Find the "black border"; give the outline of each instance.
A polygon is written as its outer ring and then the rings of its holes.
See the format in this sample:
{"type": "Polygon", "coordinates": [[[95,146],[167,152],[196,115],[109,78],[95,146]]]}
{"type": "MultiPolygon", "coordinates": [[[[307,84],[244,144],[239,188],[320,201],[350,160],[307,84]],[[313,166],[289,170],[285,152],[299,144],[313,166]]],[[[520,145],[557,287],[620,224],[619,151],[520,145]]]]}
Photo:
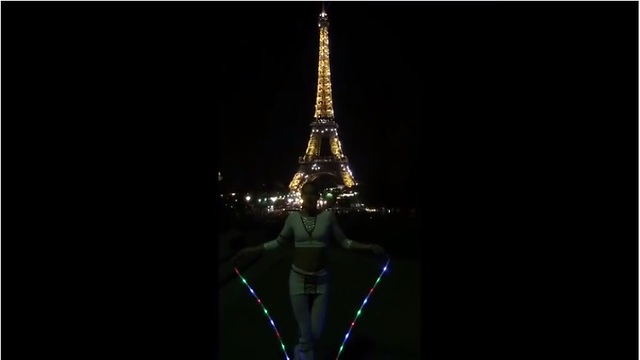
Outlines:
{"type": "MultiPolygon", "coordinates": [[[[6,182],[5,267],[7,339],[12,352],[37,356],[59,354],[67,358],[142,357],[201,359],[216,357],[216,302],[213,236],[217,227],[214,207],[217,190],[216,124],[209,101],[222,89],[211,84],[232,80],[212,71],[207,53],[197,37],[177,36],[167,26],[169,12],[188,7],[195,9],[215,5],[163,3],[10,3],[3,3],[4,97],[6,182]],[[154,30],[160,42],[144,42],[134,36],[154,30]]],[[[470,63],[465,58],[441,56],[434,69],[450,69],[457,60],[457,71],[430,72],[431,89],[424,96],[433,105],[424,116],[436,114],[445,121],[426,121],[422,130],[430,143],[423,157],[436,175],[418,184],[425,227],[423,355],[434,359],[487,356],[495,358],[598,356],[613,359],[638,358],[638,3],[564,3],[457,3],[466,9],[490,7],[496,11],[490,20],[477,18],[468,9],[460,21],[486,26],[492,32],[476,34],[511,37],[503,41],[476,41],[470,33],[466,43],[435,42],[435,48],[452,52],[464,46],[471,53],[497,53],[508,43],[516,49],[518,24],[533,25],[526,36],[543,39],[518,64],[470,63]],[[563,55],[567,66],[558,68],[545,57],[563,55]],[[537,83],[536,78],[556,79],[572,74],[565,82],[537,83]],[[517,80],[509,74],[529,74],[517,80]]],[[[216,24],[203,12],[195,11],[181,34],[194,34],[216,24]]],[[[424,8],[436,11],[442,2],[424,8]]]]}

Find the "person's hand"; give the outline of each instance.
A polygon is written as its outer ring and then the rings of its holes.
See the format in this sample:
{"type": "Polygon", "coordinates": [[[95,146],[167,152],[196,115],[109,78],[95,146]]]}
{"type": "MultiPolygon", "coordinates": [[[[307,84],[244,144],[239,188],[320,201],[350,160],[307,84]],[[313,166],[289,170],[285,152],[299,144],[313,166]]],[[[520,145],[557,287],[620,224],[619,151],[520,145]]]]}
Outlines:
{"type": "Polygon", "coordinates": [[[257,255],[260,251],[260,248],[256,247],[248,247],[239,251],[232,259],[232,263],[234,263],[234,264],[238,262],[238,260],[243,260],[249,257],[257,255]]]}
{"type": "Polygon", "coordinates": [[[384,248],[378,245],[372,244],[370,249],[374,254],[379,255],[385,254],[385,252],[384,248]]]}

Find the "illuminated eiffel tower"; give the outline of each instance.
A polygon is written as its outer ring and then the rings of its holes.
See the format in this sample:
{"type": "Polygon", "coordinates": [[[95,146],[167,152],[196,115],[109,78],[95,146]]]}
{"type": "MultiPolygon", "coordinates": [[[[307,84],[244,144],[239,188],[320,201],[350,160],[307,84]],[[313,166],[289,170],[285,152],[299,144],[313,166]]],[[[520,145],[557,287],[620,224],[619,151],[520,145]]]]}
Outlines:
{"type": "Polygon", "coordinates": [[[316,180],[320,175],[329,174],[338,179],[345,187],[350,188],[357,184],[349,167],[348,158],[344,155],[338,135],[338,126],[334,119],[334,112],[332,98],[332,92],[329,56],[329,20],[323,4],[323,8],[318,21],[320,39],[318,73],[317,95],[316,99],[314,121],[310,123],[311,133],[305,155],[299,158],[300,167],[290,183],[289,188],[292,193],[297,193],[305,182],[316,180]],[[327,140],[332,154],[325,156],[321,156],[321,146],[323,140],[327,140]]]}

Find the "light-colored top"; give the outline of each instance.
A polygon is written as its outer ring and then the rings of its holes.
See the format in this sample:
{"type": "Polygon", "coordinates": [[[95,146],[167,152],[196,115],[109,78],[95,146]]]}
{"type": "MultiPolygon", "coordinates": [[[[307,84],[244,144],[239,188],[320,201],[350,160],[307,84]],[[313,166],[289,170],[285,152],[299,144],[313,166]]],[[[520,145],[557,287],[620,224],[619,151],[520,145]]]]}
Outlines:
{"type": "Polygon", "coordinates": [[[330,211],[324,211],[319,213],[313,217],[307,217],[296,211],[289,214],[286,220],[283,228],[277,240],[279,241],[283,240],[288,243],[293,243],[296,248],[322,248],[328,246],[332,238],[344,247],[348,248],[351,242],[343,233],[338,224],[334,213],[330,211]]]}

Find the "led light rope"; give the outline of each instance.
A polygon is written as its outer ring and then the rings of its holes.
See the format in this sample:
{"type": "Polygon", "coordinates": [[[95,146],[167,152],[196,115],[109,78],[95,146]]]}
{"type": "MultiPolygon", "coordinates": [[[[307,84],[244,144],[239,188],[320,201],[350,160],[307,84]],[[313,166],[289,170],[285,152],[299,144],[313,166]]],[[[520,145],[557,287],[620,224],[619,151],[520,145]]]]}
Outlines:
{"type": "Polygon", "coordinates": [[[373,286],[370,290],[357,312],[355,317],[351,323],[349,328],[342,342],[335,360],[338,360],[342,352],[352,330],[357,320],[360,316],[362,314],[362,310],[367,303],[369,298],[380,281],[385,272],[387,271],[390,260],[387,255],[387,260],[384,266],[382,271],[375,282],[373,286]]]}
{"type": "MultiPolygon", "coordinates": [[[[387,271],[390,260],[387,256],[387,260],[382,271],[379,275],[373,286],[368,293],[356,314],[342,342],[335,360],[338,360],[342,352],[352,330],[357,320],[360,316],[365,305],[367,304],[368,300],[384,274],[387,271]]],[[[242,282],[249,290],[252,295],[256,300],[269,320],[270,324],[274,331],[282,348],[286,360],[290,360],[283,341],[279,332],[273,320],[261,300],[245,279],[240,273],[236,266],[234,270],[240,278],[242,282]]]]}
{"type": "Polygon", "coordinates": [[[234,270],[240,278],[245,286],[248,288],[252,295],[257,301],[263,310],[264,313],[267,317],[280,343],[282,349],[285,356],[286,360],[290,360],[285,348],[283,341],[279,332],[273,320],[269,314],[266,308],[263,304],[259,297],[257,296],[255,292],[251,287],[246,280],[240,273],[236,266],[234,270]]]}

